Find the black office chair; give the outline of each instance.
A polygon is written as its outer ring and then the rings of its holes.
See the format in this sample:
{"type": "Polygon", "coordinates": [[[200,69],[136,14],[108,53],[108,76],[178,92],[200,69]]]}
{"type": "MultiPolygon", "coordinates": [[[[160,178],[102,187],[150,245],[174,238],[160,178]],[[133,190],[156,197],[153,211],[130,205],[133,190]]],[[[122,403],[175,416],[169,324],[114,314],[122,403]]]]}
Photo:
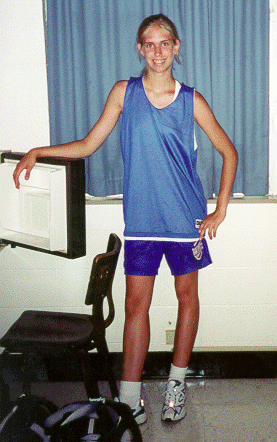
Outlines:
{"type": "MultiPolygon", "coordinates": [[[[24,372],[23,385],[23,393],[30,394],[31,382],[28,365],[35,355],[43,356],[50,355],[62,355],[65,351],[74,354],[81,361],[84,377],[84,382],[88,398],[94,398],[99,397],[99,390],[89,351],[96,348],[98,352],[104,359],[106,373],[113,399],[119,396],[116,382],[114,378],[110,357],[105,337],[105,330],[112,322],[114,318],[114,306],[112,296],[112,284],[122,243],[116,234],[110,234],[106,253],[100,254],[94,258],[89,282],[85,301],[85,305],[92,305],[92,315],[41,311],[25,311],[0,340],[0,345],[4,350],[1,356],[7,365],[10,353],[22,353],[26,364],[24,372]],[[103,307],[103,301],[106,296],[109,308],[108,315],[104,320],[103,307]]],[[[5,383],[2,378],[1,383],[2,389],[6,391],[5,383]]]]}

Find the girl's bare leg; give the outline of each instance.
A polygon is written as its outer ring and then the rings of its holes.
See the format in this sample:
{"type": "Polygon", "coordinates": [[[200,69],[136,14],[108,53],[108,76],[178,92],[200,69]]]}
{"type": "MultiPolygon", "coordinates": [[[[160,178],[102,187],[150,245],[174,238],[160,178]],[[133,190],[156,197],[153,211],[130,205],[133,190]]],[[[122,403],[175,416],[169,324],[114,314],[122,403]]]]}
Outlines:
{"type": "Polygon", "coordinates": [[[155,276],[146,276],[126,275],[126,286],[125,321],[123,345],[123,366],[122,381],[140,382],[141,380],[145,359],[148,351],[150,338],[149,310],[151,303],[155,276]]]}
{"type": "Polygon", "coordinates": [[[199,318],[198,280],[198,271],[196,271],[188,274],[175,277],[175,285],[176,293],[179,305],[178,306],[178,313],[174,344],[173,360],[172,362],[175,367],[187,367],[190,359],[197,332],[198,328],[199,318]]]}

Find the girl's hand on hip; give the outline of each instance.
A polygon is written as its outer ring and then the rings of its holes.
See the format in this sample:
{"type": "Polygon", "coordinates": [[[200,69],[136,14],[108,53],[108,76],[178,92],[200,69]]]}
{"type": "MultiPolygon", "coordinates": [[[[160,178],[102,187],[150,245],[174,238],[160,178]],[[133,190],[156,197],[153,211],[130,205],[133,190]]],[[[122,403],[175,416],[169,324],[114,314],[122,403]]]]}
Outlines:
{"type": "Polygon", "coordinates": [[[207,229],[209,237],[211,239],[212,239],[216,236],[217,230],[219,226],[223,221],[225,219],[226,213],[223,213],[216,210],[212,213],[208,215],[207,216],[202,222],[200,226],[199,231],[200,236],[199,239],[202,240],[207,229]]]}

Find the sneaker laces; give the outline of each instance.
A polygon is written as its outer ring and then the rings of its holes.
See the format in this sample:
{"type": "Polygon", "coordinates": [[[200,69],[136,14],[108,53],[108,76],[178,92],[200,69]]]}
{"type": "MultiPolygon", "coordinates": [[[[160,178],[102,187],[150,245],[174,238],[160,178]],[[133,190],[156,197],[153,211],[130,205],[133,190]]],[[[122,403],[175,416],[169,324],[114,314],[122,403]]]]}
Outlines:
{"type": "Polygon", "coordinates": [[[176,403],[179,403],[183,401],[185,396],[184,391],[185,387],[184,383],[179,382],[181,381],[170,380],[167,384],[167,388],[166,389],[162,395],[165,397],[165,401],[168,405],[170,407],[174,407],[176,403]]]}

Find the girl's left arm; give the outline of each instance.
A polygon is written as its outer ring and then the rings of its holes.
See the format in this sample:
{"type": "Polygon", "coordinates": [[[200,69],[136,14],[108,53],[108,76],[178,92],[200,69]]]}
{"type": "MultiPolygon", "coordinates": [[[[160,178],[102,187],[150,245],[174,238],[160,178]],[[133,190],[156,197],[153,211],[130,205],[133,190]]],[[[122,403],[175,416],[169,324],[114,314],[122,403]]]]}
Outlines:
{"type": "Polygon", "coordinates": [[[235,178],[238,158],[237,152],[231,141],[217,121],[210,107],[202,95],[195,91],[194,110],[194,119],[205,132],[215,148],[221,155],[223,159],[223,165],[222,169],[219,194],[215,211],[207,216],[203,221],[199,229],[200,239],[202,239],[207,229],[210,239],[216,236],[217,229],[224,219],[226,215],[227,207],[235,178]]]}

